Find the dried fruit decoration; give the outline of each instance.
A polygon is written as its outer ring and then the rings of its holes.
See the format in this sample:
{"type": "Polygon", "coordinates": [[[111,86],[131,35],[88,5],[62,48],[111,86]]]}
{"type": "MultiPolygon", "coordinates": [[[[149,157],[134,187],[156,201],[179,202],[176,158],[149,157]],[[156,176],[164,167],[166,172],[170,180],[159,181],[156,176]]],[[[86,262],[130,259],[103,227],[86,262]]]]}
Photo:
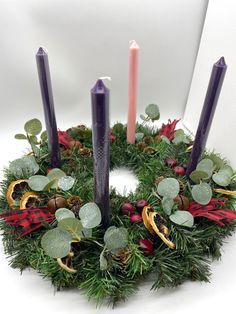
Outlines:
{"type": "Polygon", "coordinates": [[[144,207],[144,208],[142,212],[142,216],[145,227],[147,228],[152,235],[158,235],[161,239],[169,248],[174,249],[175,249],[175,244],[168,239],[169,234],[169,230],[168,229],[165,225],[165,221],[164,220],[159,213],[153,211],[153,209],[149,206],[144,207]]]}
{"type": "Polygon", "coordinates": [[[29,190],[29,186],[28,185],[27,180],[18,180],[11,182],[11,183],[8,188],[7,191],[6,195],[7,201],[10,207],[13,207],[15,204],[17,200],[19,200],[24,192],[25,191],[29,190]]]}

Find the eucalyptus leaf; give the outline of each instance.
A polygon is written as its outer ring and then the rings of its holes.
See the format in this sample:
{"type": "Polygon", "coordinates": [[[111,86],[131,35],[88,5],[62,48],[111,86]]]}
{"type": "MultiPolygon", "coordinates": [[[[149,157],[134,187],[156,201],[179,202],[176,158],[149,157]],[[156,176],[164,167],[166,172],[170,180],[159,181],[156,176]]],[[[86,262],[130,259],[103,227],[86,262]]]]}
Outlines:
{"type": "Polygon", "coordinates": [[[223,165],[225,166],[222,166],[220,170],[218,171],[223,172],[227,174],[229,174],[227,175],[231,177],[232,176],[234,172],[231,166],[227,165],[223,165]]]}
{"type": "Polygon", "coordinates": [[[45,140],[46,142],[48,138],[47,131],[43,131],[40,136],[41,140],[45,142],[45,140]]]}
{"type": "Polygon", "coordinates": [[[184,143],[188,144],[189,142],[189,141],[185,133],[182,129],[179,129],[175,131],[174,134],[174,139],[172,141],[173,143],[177,145],[177,144],[184,143]]]}
{"type": "Polygon", "coordinates": [[[84,237],[88,238],[92,237],[92,229],[87,228],[83,228],[82,233],[84,237]]]}
{"type": "Polygon", "coordinates": [[[75,214],[70,210],[66,208],[60,208],[56,210],[55,215],[56,218],[58,222],[64,219],[69,218],[75,218],[75,214]]]}
{"type": "Polygon", "coordinates": [[[46,232],[43,236],[41,240],[41,245],[47,255],[53,258],[62,258],[68,255],[70,251],[71,247],[72,236],[71,235],[68,231],[57,228],[56,228],[46,232]]]}
{"type": "Polygon", "coordinates": [[[33,135],[38,135],[42,130],[42,126],[41,122],[37,119],[34,119],[27,121],[25,124],[24,128],[26,132],[27,133],[33,135]]]}
{"type": "Polygon", "coordinates": [[[149,121],[149,117],[147,117],[142,114],[140,114],[140,118],[144,121],[149,121]]]}
{"type": "Polygon", "coordinates": [[[143,139],[144,135],[144,133],[136,133],[135,135],[136,141],[141,141],[143,139]]]}
{"type": "Polygon", "coordinates": [[[227,172],[223,171],[220,170],[217,174],[216,172],[212,177],[212,180],[217,184],[224,187],[229,185],[231,181],[231,177],[227,172]]]}
{"type": "Polygon", "coordinates": [[[24,157],[16,159],[10,163],[9,167],[9,171],[17,178],[27,178],[35,174],[39,171],[39,166],[36,161],[35,157],[31,156],[24,156],[24,157]]]}
{"type": "Polygon", "coordinates": [[[172,198],[164,197],[162,200],[162,205],[164,212],[168,215],[170,215],[173,207],[174,205],[174,200],[172,198]]]}
{"type": "Polygon", "coordinates": [[[145,112],[150,119],[154,120],[158,120],[160,117],[160,113],[158,105],[154,104],[150,104],[146,107],[145,112]]]}
{"type": "Polygon", "coordinates": [[[35,135],[31,135],[30,137],[29,135],[29,141],[32,145],[32,142],[34,144],[38,144],[38,140],[36,136],[35,135]]]}
{"type": "Polygon", "coordinates": [[[190,179],[195,183],[199,183],[203,180],[208,178],[209,176],[209,174],[203,171],[198,170],[194,170],[190,175],[190,179]]]}
{"type": "Polygon", "coordinates": [[[158,194],[162,196],[167,198],[171,198],[174,199],[179,193],[180,188],[179,183],[176,179],[172,178],[165,178],[167,179],[163,179],[158,185],[157,190],[158,194]]]}
{"type": "Polygon", "coordinates": [[[77,239],[78,240],[81,236],[81,234],[83,227],[80,221],[76,218],[67,218],[60,220],[58,223],[58,228],[61,229],[68,231],[71,235],[72,235],[73,239],[77,239]]]}
{"type": "Polygon", "coordinates": [[[104,251],[102,251],[100,255],[99,262],[100,260],[100,269],[103,271],[107,269],[108,267],[108,262],[106,258],[104,256],[104,251]]]}
{"type": "Polygon", "coordinates": [[[177,210],[177,211],[169,216],[170,220],[176,224],[183,226],[189,227],[193,227],[194,223],[194,218],[192,214],[190,212],[181,210],[177,210]]]}
{"type": "Polygon", "coordinates": [[[49,180],[46,176],[40,175],[34,175],[29,178],[28,183],[29,187],[34,191],[43,191],[47,185],[50,181],[49,180]]]}
{"type": "Polygon", "coordinates": [[[21,140],[25,140],[28,138],[23,134],[18,133],[18,134],[15,135],[15,139],[21,140]]]}
{"type": "Polygon", "coordinates": [[[118,228],[114,226],[111,226],[111,227],[107,229],[104,235],[104,241],[108,250],[114,252],[115,252],[127,246],[128,242],[128,230],[122,227],[118,228]]]}
{"type": "Polygon", "coordinates": [[[75,179],[70,176],[63,176],[65,177],[61,177],[58,181],[58,187],[64,191],[66,191],[70,190],[73,186],[75,182],[75,179]]]}
{"type": "Polygon", "coordinates": [[[58,168],[55,168],[51,170],[47,175],[47,176],[50,181],[54,181],[54,183],[51,187],[51,188],[55,188],[55,190],[58,186],[58,182],[60,178],[61,180],[61,178],[66,176],[66,175],[62,170],[58,168]]]}
{"type": "Polygon", "coordinates": [[[31,145],[33,152],[35,155],[35,156],[40,157],[40,149],[33,143],[31,143],[31,145]]]}
{"type": "Polygon", "coordinates": [[[168,144],[170,144],[170,141],[166,136],[162,135],[161,137],[162,141],[168,144]]]}
{"type": "Polygon", "coordinates": [[[192,196],[194,200],[198,203],[202,205],[205,205],[209,203],[212,197],[212,190],[209,184],[207,183],[203,183],[193,186],[192,191],[192,196]]]}
{"type": "Polygon", "coordinates": [[[98,206],[94,203],[90,202],[82,206],[79,211],[79,216],[81,220],[81,222],[84,228],[93,228],[99,225],[101,222],[102,217],[101,216],[101,212],[98,206]]]}
{"type": "Polygon", "coordinates": [[[208,177],[205,179],[207,179],[211,178],[214,168],[214,164],[212,160],[210,159],[204,158],[206,159],[202,159],[198,164],[196,168],[196,170],[201,171],[202,171],[208,174],[208,177]]]}
{"type": "Polygon", "coordinates": [[[223,160],[218,156],[216,154],[212,153],[213,154],[210,154],[207,158],[212,160],[214,164],[216,170],[219,170],[224,164],[223,160]]]}

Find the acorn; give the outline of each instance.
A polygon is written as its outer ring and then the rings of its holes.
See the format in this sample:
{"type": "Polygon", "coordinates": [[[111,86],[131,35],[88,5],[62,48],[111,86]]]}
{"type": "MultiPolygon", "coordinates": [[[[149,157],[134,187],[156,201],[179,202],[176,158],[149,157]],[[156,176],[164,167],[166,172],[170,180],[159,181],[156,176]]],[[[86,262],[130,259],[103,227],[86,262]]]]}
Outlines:
{"type": "Polygon", "coordinates": [[[130,216],[134,214],[135,208],[131,203],[125,203],[121,206],[120,211],[123,215],[127,215],[130,216]]]}
{"type": "Polygon", "coordinates": [[[140,247],[139,248],[143,253],[146,256],[150,255],[154,251],[154,247],[152,242],[148,239],[140,239],[138,242],[140,247]]]}
{"type": "Polygon", "coordinates": [[[185,171],[184,167],[180,166],[175,166],[173,170],[176,175],[183,176],[185,175],[185,171]]]}
{"type": "Polygon", "coordinates": [[[67,200],[63,197],[59,195],[54,195],[54,196],[50,198],[47,204],[47,207],[52,214],[54,214],[57,209],[66,207],[67,205],[67,200]]]}
{"type": "Polygon", "coordinates": [[[185,196],[183,195],[179,195],[175,197],[174,201],[177,205],[179,210],[188,210],[190,203],[189,199],[185,196]]]}
{"type": "Polygon", "coordinates": [[[148,206],[148,201],[144,199],[142,199],[138,201],[135,205],[136,209],[140,212],[142,212],[143,208],[146,206],[148,206]]]}
{"type": "Polygon", "coordinates": [[[171,157],[170,158],[166,158],[165,162],[168,167],[172,168],[176,166],[177,164],[177,162],[175,158],[171,157]]]}
{"type": "Polygon", "coordinates": [[[139,214],[134,214],[130,216],[130,221],[133,225],[134,223],[138,224],[142,222],[142,216],[139,214]]]}

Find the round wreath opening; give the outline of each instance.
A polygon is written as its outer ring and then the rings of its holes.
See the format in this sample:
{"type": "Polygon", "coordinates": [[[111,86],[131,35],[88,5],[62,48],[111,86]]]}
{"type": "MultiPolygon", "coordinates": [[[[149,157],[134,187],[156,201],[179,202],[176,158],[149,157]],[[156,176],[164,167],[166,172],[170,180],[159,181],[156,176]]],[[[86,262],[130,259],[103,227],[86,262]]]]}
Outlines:
{"type": "Polygon", "coordinates": [[[191,154],[192,140],[182,130],[176,128],[178,121],[169,121],[158,129],[145,123],[156,118],[146,115],[142,124],[137,124],[136,144],[130,146],[126,141],[126,126],[118,122],[112,127],[110,136],[111,148],[110,164],[111,170],[122,168],[128,169],[134,173],[139,182],[136,190],[124,196],[112,189],[110,194],[111,225],[106,231],[101,228],[101,214],[99,208],[93,201],[93,177],[92,130],[83,125],[73,127],[66,131],[58,131],[62,161],[61,169],[51,169],[46,135],[39,120],[35,119],[28,121],[25,126],[25,134],[17,134],[16,139],[27,140],[31,146],[29,154],[13,161],[5,171],[5,178],[2,184],[2,195],[0,200],[1,216],[0,226],[3,233],[3,240],[5,251],[10,257],[10,265],[21,270],[32,267],[46,278],[50,278],[56,289],[72,287],[84,290],[89,299],[95,299],[98,304],[104,303],[115,305],[120,301],[125,300],[137,290],[139,282],[149,275],[154,280],[151,289],[157,290],[166,287],[175,287],[187,280],[210,281],[210,263],[221,256],[220,250],[225,238],[231,235],[235,228],[235,173],[228,163],[216,153],[206,151],[195,171],[191,173],[189,181],[184,175],[191,154]]]}

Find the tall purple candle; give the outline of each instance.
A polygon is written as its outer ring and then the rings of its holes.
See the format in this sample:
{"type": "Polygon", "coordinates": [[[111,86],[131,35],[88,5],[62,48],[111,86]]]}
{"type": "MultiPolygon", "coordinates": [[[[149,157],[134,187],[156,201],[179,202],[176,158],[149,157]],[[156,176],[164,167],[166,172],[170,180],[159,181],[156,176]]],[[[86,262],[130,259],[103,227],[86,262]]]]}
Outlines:
{"type": "Polygon", "coordinates": [[[190,159],[186,173],[188,177],[192,171],[195,170],[199,160],[203,153],[205,148],[208,136],[214,115],[217,103],[222,86],[227,67],[223,56],[213,65],[213,67],[208,87],[203,107],[201,114],[200,119],[195,137],[194,143],[190,159]]]}
{"type": "Polygon", "coordinates": [[[48,141],[49,151],[51,155],[51,164],[53,168],[60,167],[60,152],[59,148],[58,135],[57,126],[54,107],[53,95],[51,81],[49,65],[47,52],[41,47],[40,47],[36,55],[37,66],[42,98],[46,127],[48,137],[48,141]]]}
{"type": "Polygon", "coordinates": [[[109,89],[105,85],[101,79],[98,79],[95,85],[91,90],[92,112],[92,128],[93,146],[94,188],[94,201],[99,207],[101,211],[102,217],[102,224],[105,229],[109,226],[109,165],[110,161],[109,154],[109,135],[110,131],[109,122],[109,89]]]}

